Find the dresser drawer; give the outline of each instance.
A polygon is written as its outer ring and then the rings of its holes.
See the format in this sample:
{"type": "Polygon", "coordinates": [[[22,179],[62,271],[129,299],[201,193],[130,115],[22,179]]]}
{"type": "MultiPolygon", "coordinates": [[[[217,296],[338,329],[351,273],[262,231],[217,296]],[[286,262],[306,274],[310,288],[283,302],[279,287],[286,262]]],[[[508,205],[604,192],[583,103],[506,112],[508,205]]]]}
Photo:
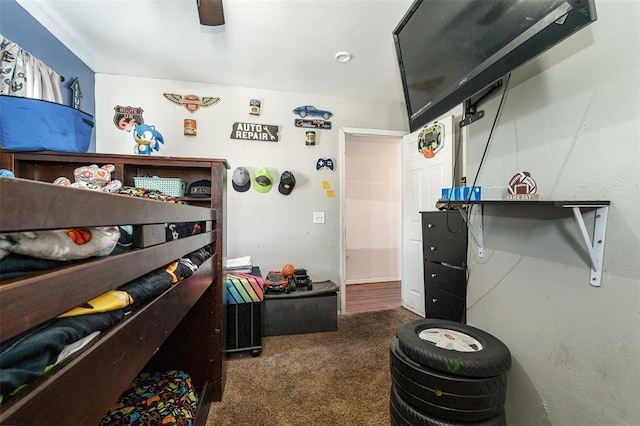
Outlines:
{"type": "Polygon", "coordinates": [[[466,293],[466,284],[467,280],[466,273],[466,269],[460,269],[436,263],[424,261],[424,268],[425,294],[431,291],[440,292],[446,292],[457,297],[465,297],[466,293]]]}
{"type": "Polygon", "coordinates": [[[466,270],[451,267],[435,263],[425,262],[424,267],[425,297],[425,314],[427,318],[447,319],[459,322],[463,320],[466,307],[466,270]]]}
{"type": "Polygon", "coordinates": [[[427,260],[447,263],[458,266],[462,266],[466,265],[467,249],[466,241],[451,240],[445,239],[434,239],[423,240],[423,251],[424,259],[427,260]]]}
{"type": "Polygon", "coordinates": [[[461,266],[466,264],[467,238],[467,231],[466,224],[458,211],[446,211],[444,212],[422,212],[422,231],[423,251],[424,259],[435,261],[448,263],[461,266]]]}
{"type": "Polygon", "coordinates": [[[423,237],[436,238],[455,238],[466,239],[467,228],[466,223],[459,212],[454,210],[446,211],[422,212],[422,231],[423,237]]]}

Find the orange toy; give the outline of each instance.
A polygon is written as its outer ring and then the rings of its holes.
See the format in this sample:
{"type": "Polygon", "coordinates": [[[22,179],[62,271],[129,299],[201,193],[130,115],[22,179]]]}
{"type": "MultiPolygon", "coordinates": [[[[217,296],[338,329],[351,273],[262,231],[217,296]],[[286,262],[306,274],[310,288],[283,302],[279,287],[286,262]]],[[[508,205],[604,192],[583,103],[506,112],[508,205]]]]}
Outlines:
{"type": "Polygon", "coordinates": [[[294,276],[295,268],[293,265],[289,264],[285,264],[282,269],[282,274],[286,277],[294,276]]]}

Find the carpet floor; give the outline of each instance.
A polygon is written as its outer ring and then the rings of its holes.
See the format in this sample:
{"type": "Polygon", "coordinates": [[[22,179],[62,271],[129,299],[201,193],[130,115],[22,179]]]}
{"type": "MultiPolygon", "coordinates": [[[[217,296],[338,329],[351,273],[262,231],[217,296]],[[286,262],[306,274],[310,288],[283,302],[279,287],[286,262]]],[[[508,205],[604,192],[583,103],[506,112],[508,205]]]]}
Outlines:
{"type": "Polygon", "coordinates": [[[206,426],[285,425],[337,426],[342,425],[389,425],[389,396],[391,381],[389,366],[389,344],[400,324],[420,317],[402,308],[388,310],[340,315],[338,319],[338,331],[284,336],[270,336],[262,339],[262,354],[254,358],[247,352],[227,354],[227,375],[223,401],[212,403],[206,426]]]}

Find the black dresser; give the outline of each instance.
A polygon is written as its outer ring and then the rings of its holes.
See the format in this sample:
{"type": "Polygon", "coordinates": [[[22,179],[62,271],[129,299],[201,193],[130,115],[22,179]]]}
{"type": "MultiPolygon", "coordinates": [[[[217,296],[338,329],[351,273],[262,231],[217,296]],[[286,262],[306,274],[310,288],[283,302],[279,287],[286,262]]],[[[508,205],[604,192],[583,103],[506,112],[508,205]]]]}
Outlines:
{"type": "Polygon", "coordinates": [[[422,220],[422,231],[424,270],[425,318],[434,318],[465,322],[466,318],[467,252],[467,226],[460,213],[456,210],[421,212],[422,220]]]}

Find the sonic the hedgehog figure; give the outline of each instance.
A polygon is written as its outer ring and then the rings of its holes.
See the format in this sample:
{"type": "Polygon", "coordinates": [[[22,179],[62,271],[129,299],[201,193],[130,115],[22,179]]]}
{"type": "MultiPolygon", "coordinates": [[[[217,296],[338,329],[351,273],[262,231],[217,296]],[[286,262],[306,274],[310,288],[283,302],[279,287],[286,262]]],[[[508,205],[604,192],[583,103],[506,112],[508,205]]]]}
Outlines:
{"type": "Polygon", "coordinates": [[[141,155],[151,155],[154,150],[159,152],[159,143],[164,143],[162,135],[157,131],[153,125],[142,124],[140,125],[136,125],[133,134],[134,139],[136,143],[134,150],[135,153],[141,155]]]}

